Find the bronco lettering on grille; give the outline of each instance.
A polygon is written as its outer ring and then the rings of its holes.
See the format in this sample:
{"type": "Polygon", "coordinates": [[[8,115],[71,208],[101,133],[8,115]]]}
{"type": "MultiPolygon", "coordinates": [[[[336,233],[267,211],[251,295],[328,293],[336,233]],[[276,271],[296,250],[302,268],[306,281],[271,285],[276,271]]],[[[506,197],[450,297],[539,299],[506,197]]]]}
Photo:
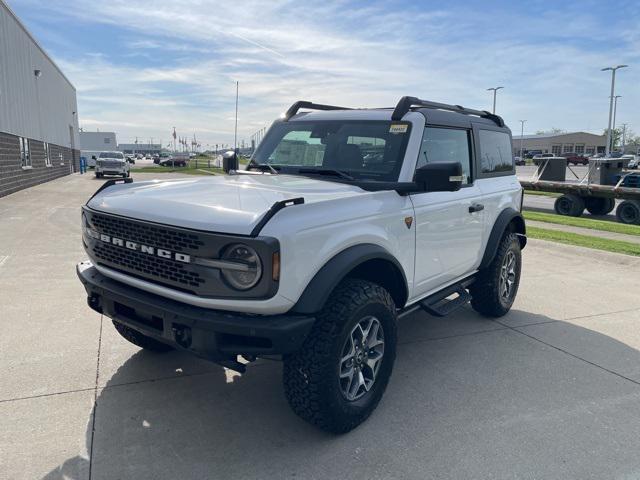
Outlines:
{"type": "Polygon", "coordinates": [[[184,263],[191,263],[191,259],[190,255],[171,251],[150,246],[112,236],[100,233],[87,227],[87,233],[91,238],[102,241],[102,242],[140,252],[145,254],[157,256],[162,258],[169,259],[184,263]]]}

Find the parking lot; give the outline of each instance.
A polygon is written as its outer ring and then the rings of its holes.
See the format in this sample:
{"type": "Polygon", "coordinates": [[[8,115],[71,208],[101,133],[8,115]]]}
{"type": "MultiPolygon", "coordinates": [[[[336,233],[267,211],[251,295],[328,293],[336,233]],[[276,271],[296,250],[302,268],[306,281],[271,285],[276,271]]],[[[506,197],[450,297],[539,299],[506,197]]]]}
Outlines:
{"type": "MultiPolygon", "coordinates": [[[[345,436],[333,436],[318,431],[291,414],[281,389],[281,363],[261,359],[244,376],[178,352],[160,355],[141,351],[118,336],[109,320],[88,309],[83,289],[75,274],[75,264],[85,258],[80,241],[80,207],[102,182],[89,175],[71,175],[0,199],[0,291],[2,295],[0,366],[0,479],[218,478],[222,479],[313,478],[421,479],[430,478],[638,478],[640,474],[640,300],[637,283],[640,259],[532,240],[525,250],[521,289],[513,311],[498,321],[486,320],[467,308],[444,320],[418,312],[402,319],[396,368],[384,399],[367,423],[345,436]]],[[[148,174],[134,174],[135,180],[152,177],[148,174]]]]}

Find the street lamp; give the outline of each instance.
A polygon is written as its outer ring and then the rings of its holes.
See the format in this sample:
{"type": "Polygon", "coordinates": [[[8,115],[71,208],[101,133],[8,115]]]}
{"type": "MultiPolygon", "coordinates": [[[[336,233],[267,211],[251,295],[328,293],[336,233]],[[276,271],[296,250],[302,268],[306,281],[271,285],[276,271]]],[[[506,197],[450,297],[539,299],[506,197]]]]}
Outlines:
{"type": "Polygon", "coordinates": [[[505,88],[501,86],[498,87],[492,87],[487,89],[487,91],[493,91],[493,108],[492,113],[495,114],[496,106],[496,96],[497,90],[505,88]]]}
{"type": "Polygon", "coordinates": [[[613,134],[612,137],[612,141],[611,150],[615,149],[615,142],[616,144],[615,137],[616,122],[617,104],[618,98],[621,98],[621,95],[616,95],[614,98],[614,109],[613,113],[612,130],[613,134]]]}
{"type": "Polygon", "coordinates": [[[605,156],[608,157],[610,153],[611,137],[611,131],[613,108],[614,99],[615,77],[616,71],[621,68],[629,67],[625,64],[612,67],[601,68],[601,71],[612,71],[611,82],[610,105],[609,112],[609,116],[607,132],[607,141],[606,145],[605,156]]]}
{"type": "Polygon", "coordinates": [[[522,161],[523,157],[523,139],[524,127],[524,123],[528,120],[520,120],[521,125],[521,129],[520,148],[520,158],[522,161]]]}

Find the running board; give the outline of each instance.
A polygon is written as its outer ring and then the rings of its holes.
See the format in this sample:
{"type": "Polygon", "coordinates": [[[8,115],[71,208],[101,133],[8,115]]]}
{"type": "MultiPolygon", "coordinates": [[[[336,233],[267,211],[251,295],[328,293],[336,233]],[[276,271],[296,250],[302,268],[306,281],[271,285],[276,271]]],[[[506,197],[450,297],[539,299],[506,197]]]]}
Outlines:
{"type": "Polygon", "coordinates": [[[471,300],[471,296],[467,289],[473,282],[475,278],[470,278],[464,280],[430,296],[423,300],[419,303],[420,307],[430,314],[435,316],[442,317],[447,316],[459,308],[464,306],[471,300]],[[453,299],[448,299],[447,297],[456,294],[453,299]]]}

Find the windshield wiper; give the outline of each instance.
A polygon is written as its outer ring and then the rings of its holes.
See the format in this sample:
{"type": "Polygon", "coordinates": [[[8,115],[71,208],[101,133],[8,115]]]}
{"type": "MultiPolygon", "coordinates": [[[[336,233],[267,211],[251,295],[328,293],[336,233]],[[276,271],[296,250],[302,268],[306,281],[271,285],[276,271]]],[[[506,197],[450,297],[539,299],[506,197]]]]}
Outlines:
{"type": "Polygon", "coordinates": [[[250,163],[248,166],[248,170],[249,169],[257,168],[258,170],[265,171],[269,171],[273,174],[277,175],[279,173],[274,167],[267,163],[265,164],[254,163],[250,163]]]}
{"type": "Polygon", "coordinates": [[[324,175],[330,175],[340,177],[340,178],[352,181],[356,179],[355,178],[343,171],[335,169],[317,168],[303,168],[298,170],[298,172],[303,174],[306,173],[324,175]]]}

